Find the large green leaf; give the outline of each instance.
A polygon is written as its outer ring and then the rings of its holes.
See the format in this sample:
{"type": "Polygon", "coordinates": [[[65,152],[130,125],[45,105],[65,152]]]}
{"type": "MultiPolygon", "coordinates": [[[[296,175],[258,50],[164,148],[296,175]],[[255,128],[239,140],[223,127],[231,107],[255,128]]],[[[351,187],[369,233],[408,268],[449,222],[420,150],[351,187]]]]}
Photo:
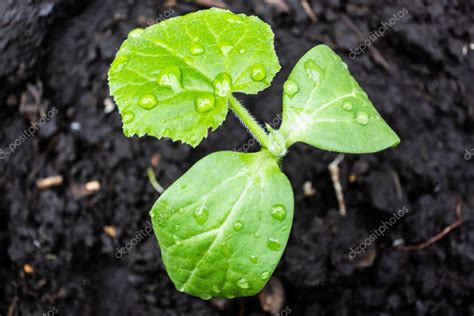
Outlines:
{"type": "Polygon", "coordinates": [[[280,67],[273,45],[273,34],[268,24],[253,16],[237,15],[227,10],[209,9],[170,19],[144,29],[133,30],[116,55],[109,72],[109,86],[122,116],[124,133],[128,136],[148,134],[159,138],[164,137],[183,141],[195,147],[207,134],[209,128],[216,129],[224,120],[228,110],[227,99],[233,91],[253,94],[267,87],[280,67]]]}
{"type": "Polygon", "coordinates": [[[350,153],[367,153],[379,151],[397,145],[400,141],[398,137],[380,116],[366,94],[348,71],[347,66],[335,52],[325,45],[319,45],[310,50],[299,60],[284,85],[283,103],[284,107],[281,131],[282,135],[287,138],[287,146],[299,141],[327,150],[350,153]]]}
{"type": "Polygon", "coordinates": [[[232,297],[253,295],[262,289],[275,268],[286,246],[293,218],[293,195],[291,185],[274,160],[266,151],[251,154],[231,152],[220,152],[209,155],[198,162],[169,188],[165,191],[152,208],[151,215],[155,232],[159,242],[163,260],[168,273],[178,290],[207,299],[214,297],[232,297]]]}

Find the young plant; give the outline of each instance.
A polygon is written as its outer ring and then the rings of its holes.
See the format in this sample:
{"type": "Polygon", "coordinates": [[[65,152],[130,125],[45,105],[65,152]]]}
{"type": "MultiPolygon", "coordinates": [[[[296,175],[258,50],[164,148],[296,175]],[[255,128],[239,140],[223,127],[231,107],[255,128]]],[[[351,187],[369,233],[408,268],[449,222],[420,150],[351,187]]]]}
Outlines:
{"type": "Polygon", "coordinates": [[[292,224],[294,201],[291,184],[280,168],[282,158],[293,143],[302,142],[322,149],[347,153],[371,153],[397,145],[400,140],[380,116],[363,90],[350,74],[345,63],[327,46],[319,45],[307,52],[297,63],[283,87],[283,121],[280,129],[274,130],[267,123],[264,130],[235,97],[233,93],[255,94],[268,87],[280,67],[274,48],[274,36],[270,27],[258,18],[219,9],[209,9],[170,19],[144,29],[136,29],[130,32],[114,59],[109,72],[109,86],[121,113],[125,135],[165,137],[181,141],[195,147],[207,136],[209,128],[216,130],[225,120],[229,107],[263,147],[256,153],[242,153],[227,151],[213,153],[200,160],[162,194],[150,212],[154,229],[168,274],[178,290],[203,298],[249,296],[259,292],[272,274],[285,248],[292,224]]]}

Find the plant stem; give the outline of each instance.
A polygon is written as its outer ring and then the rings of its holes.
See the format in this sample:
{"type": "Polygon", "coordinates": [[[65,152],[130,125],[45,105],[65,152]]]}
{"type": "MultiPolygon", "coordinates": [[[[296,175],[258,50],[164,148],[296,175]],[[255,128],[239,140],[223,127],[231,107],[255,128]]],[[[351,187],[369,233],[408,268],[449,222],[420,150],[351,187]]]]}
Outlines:
{"type": "Polygon", "coordinates": [[[233,110],[236,115],[241,121],[244,126],[248,128],[250,132],[262,146],[266,148],[270,148],[270,141],[268,135],[262,127],[249,112],[235,97],[231,96],[229,99],[231,109],[233,110]]]}

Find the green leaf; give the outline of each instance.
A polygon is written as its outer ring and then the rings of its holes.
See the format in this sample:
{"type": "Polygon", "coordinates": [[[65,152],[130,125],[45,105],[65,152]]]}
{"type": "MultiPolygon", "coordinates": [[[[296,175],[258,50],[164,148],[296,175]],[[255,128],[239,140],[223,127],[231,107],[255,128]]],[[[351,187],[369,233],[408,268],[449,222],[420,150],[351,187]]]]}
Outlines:
{"type": "Polygon", "coordinates": [[[208,133],[208,128],[215,130],[225,119],[228,109],[227,99],[233,91],[253,94],[267,87],[280,67],[273,45],[273,34],[268,24],[253,16],[237,15],[229,11],[213,8],[170,19],[144,29],[133,30],[118,52],[109,71],[109,86],[122,116],[124,133],[128,136],[148,134],[159,138],[164,137],[183,141],[195,147],[208,133]]]}
{"type": "Polygon", "coordinates": [[[293,217],[293,195],[291,185],[274,160],[265,150],[257,153],[217,152],[202,159],[165,191],[152,208],[151,215],[155,233],[159,242],[163,260],[168,273],[178,290],[206,299],[213,297],[232,297],[253,295],[260,291],[273,272],[286,246],[293,217]]]}
{"type": "Polygon", "coordinates": [[[348,71],[347,66],[335,52],[325,45],[319,45],[310,50],[299,60],[284,85],[283,102],[283,121],[281,129],[282,134],[287,140],[287,146],[299,141],[327,150],[349,153],[369,153],[379,151],[396,145],[401,141],[398,137],[380,116],[366,94],[348,71]]]}

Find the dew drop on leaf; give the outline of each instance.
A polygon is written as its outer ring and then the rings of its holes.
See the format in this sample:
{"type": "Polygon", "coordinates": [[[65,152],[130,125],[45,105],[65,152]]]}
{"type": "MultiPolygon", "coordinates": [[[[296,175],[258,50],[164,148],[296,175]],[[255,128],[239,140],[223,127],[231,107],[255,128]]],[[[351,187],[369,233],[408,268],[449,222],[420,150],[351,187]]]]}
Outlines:
{"type": "Polygon", "coordinates": [[[239,50],[239,54],[241,55],[245,54],[247,50],[245,49],[247,48],[242,48],[239,50]]]}
{"type": "Polygon", "coordinates": [[[179,67],[173,65],[165,68],[163,70],[160,74],[158,79],[158,83],[159,85],[168,87],[175,91],[177,91],[181,90],[182,86],[181,77],[181,71],[179,67]]]}
{"type": "Polygon", "coordinates": [[[215,94],[221,97],[225,97],[226,96],[231,92],[232,86],[232,79],[229,74],[228,74],[224,72],[217,75],[213,82],[214,84],[215,94]]]}
{"type": "Polygon", "coordinates": [[[195,108],[197,112],[202,113],[210,111],[214,109],[215,107],[215,99],[213,95],[209,93],[208,94],[204,94],[195,98],[195,108]]]}
{"type": "Polygon", "coordinates": [[[242,24],[243,22],[241,18],[242,17],[236,16],[231,16],[233,17],[229,17],[227,20],[228,23],[242,24]]]}
{"type": "Polygon", "coordinates": [[[367,125],[367,124],[369,120],[369,116],[364,112],[360,111],[356,113],[356,119],[357,123],[361,124],[362,125],[367,125]]]}
{"type": "Polygon", "coordinates": [[[234,47],[230,42],[225,40],[226,41],[222,41],[219,45],[219,49],[220,47],[221,52],[224,56],[228,56],[234,48],[234,47]]]}
{"type": "Polygon", "coordinates": [[[268,279],[269,275],[269,273],[267,270],[265,273],[264,271],[261,275],[261,280],[265,280],[268,279]]]}
{"type": "Polygon", "coordinates": [[[128,57],[123,55],[120,55],[116,57],[112,65],[111,69],[111,73],[116,73],[120,71],[127,65],[129,61],[128,57]]]}
{"type": "Polygon", "coordinates": [[[252,80],[257,81],[262,81],[266,76],[266,71],[264,65],[263,65],[259,63],[253,65],[251,71],[251,76],[252,80]]]}
{"type": "Polygon", "coordinates": [[[347,101],[343,102],[342,107],[342,108],[347,111],[351,111],[353,108],[352,104],[350,102],[347,101]]]}
{"type": "Polygon", "coordinates": [[[187,65],[192,65],[194,62],[192,58],[188,57],[184,57],[184,60],[187,65]]]}
{"type": "Polygon", "coordinates": [[[204,294],[199,297],[203,300],[209,300],[212,296],[209,294],[204,294]]]}
{"type": "Polygon", "coordinates": [[[316,85],[320,84],[324,77],[324,72],[312,59],[309,59],[304,63],[304,67],[307,75],[316,85]]]}
{"type": "Polygon", "coordinates": [[[135,118],[135,114],[132,112],[127,112],[129,111],[125,112],[124,111],[122,118],[124,123],[131,123],[135,118]]]}
{"type": "Polygon", "coordinates": [[[299,90],[299,87],[297,82],[291,79],[288,79],[284,84],[284,93],[290,97],[290,98],[294,96],[299,90]]]}
{"type": "Polygon", "coordinates": [[[128,33],[128,38],[137,38],[141,36],[143,34],[144,30],[145,29],[140,28],[136,28],[132,30],[128,33]]]}
{"type": "Polygon", "coordinates": [[[182,243],[180,238],[176,235],[173,235],[173,240],[174,240],[176,245],[181,245],[181,243],[182,243]]]}
{"type": "Polygon", "coordinates": [[[252,255],[251,257],[250,255],[250,261],[255,264],[258,262],[258,257],[256,255],[252,255]]]}
{"type": "Polygon", "coordinates": [[[196,222],[200,225],[201,225],[205,224],[208,218],[209,213],[208,210],[205,209],[203,205],[202,205],[195,210],[193,216],[196,222]]]}
{"type": "Polygon", "coordinates": [[[239,231],[242,230],[243,226],[243,223],[239,221],[237,221],[233,226],[233,227],[235,231],[239,231]]]}
{"type": "Polygon", "coordinates": [[[248,289],[250,286],[248,282],[245,278],[241,278],[237,283],[238,286],[243,289],[248,289]]]}
{"type": "Polygon", "coordinates": [[[157,100],[155,96],[151,94],[145,94],[140,97],[138,101],[138,105],[144,109],[150,110],[150,109],[154,108],[157,104],[157,100]]]}
{"type": "Polygon", "coordinates": [[[191,54],[196,56],[197,55],[201,55],[205,52],[205,48],[199,43],[193,43],[190,49],[191,54]]]}
{"type": "Polygon", "coordinates": [[[270,248],[268,249],[276,251],[279,250],[281,247],[281,242],[277,239],[273,238],[269,238],[267,242],[267,248],[270,248]]]}
{"type": "Polygon", "coordinates": [[[273,205],[271,209],[271,216],[281,222],[282,221],[286,218],[287,214],[287,212],[285,206],[281,205],[273,205]]]}

